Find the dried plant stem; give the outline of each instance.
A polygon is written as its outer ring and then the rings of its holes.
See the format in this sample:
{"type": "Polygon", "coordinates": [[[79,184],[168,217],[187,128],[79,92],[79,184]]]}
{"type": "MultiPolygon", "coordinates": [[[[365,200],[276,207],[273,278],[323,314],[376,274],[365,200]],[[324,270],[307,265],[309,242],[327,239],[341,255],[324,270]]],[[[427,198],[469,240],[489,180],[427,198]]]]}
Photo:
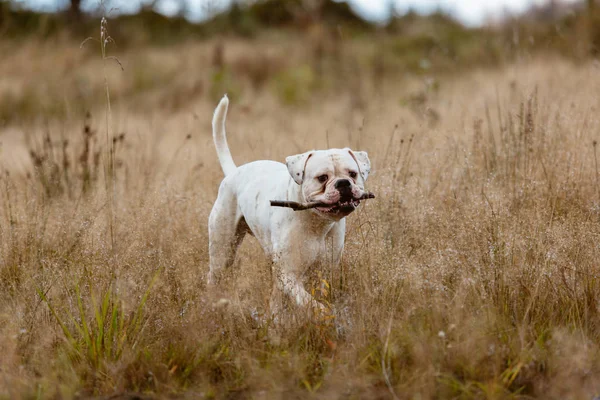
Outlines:
{"type": "Polygon", "coordinates": [[[388,371],[389,367],[387,365],[389,339],[391,334],[391,330],[393,321],[393,316],[390,316],[387,329],[386,335],[386,339],[384,345],[383,353],[381,357],[381,365],[382,371],[386,385],[393,399],[399,399],[395,392],[394,388],[390,379],[388,371]]]}
{"type": "Polygon", "coordinates": [[[108,205],[107,210],[108,223],[110,234],[112,254],[115,255],[115,230],[114,205],[116,201],[116,194],[115,185],[116,183],[114,170],[115,166],[115,151],[113,137],[111,130],[112,120],[112,115],[110,93],[107,75],[107,60],[114,60],[123,69],[121,62],[115,56],[107,56],[107,45],[114,41],[108,34],[106,17],[103,17],[101,21],[100,46],[101,47],[103,79],[105,91],[106,103],[105,119],[106,127],[106,136],[107,159],[105,163],[105,184],[107,195],[107,201],[108,205]]]}
{"type": "Polygon", "coordinates": [[[593,142],[594,157],[595,165],[596,186],[599,202],[600,200],[600,179],[598,167],[597,148],[597,142],[595,139],[593,142]]]}

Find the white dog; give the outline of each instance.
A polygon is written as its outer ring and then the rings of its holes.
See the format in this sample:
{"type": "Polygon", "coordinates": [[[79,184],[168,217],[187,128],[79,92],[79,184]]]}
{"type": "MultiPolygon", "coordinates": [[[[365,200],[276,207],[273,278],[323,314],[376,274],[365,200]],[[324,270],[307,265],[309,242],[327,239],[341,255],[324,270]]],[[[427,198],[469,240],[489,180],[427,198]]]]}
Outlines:
{"type": "Polygon", "coordinates": [[[220,185],[218,196],[209,217],[209,244],[210,266],[208,284],[214,284],[218,279],[220,272],[234,262],[237,250],[247,232],[255,236],[274,265],[274,285],[270,311],[275,312],[278,306],[277,298],[283,293],[291,297],[299,305],[305,306],[315,299],[303,288],[302,277],[308,268],[316,263],[331,261],[332,255],[326,255],[326,242],[333,242],[333,263],[339,263],[344,246],[345,226],[345,217],[355,210],[364,191],[364,184],[370,172],[370,162],[366,152],[353,151],[348,148],[312,151],[286,158],[286,164],[267,160],[255,161],[236,168],[226,140],[225,121],[229,101],[225,95],[215,110],[212,123],[214,141],[221,166],[225,176],[220,185]],[[305,211],[294,211],[288,208],[271,207],[270,200],[287,200],[301,202],[318,201],[329,205],[305,211]]]}

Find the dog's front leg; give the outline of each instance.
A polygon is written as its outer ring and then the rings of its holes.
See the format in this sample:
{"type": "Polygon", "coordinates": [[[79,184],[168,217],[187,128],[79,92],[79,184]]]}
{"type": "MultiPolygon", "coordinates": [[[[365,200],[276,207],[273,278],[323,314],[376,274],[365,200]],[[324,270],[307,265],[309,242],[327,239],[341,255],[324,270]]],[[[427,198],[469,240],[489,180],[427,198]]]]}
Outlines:
{"type": "Polygon", "coordinates": [[[312,297],[305,289],[303,285],[300,281],[298,277],[291,273],[286,273],[281,277],[282,283],[282,288],[285,294],[289,296],[300,306],[306,306],[312,303],[316,305],[320,305],[321,304],[312,297]]]}
{"type": "MultiPolygon", "coordinates": [[[[273,291],[277,291],[272,294],[272,298],[276,299],[280,293],[290,297],[296,304],[302,307],[312,306],[324,310],[325,307],[313,297],[310,293],[306,291],[302,282],[300,274],[293,270],[287,269],[285,265],[274,265],[275,271],[275,279],[273,291]]],[[[280,306],[272,303],[273,312],[280,306]]]]}

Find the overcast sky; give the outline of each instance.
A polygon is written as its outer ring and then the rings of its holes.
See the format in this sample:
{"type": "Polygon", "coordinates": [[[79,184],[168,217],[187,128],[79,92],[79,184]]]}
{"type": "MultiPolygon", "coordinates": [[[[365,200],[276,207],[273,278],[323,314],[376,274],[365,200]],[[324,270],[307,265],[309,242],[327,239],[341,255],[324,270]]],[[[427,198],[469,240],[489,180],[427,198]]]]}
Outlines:
{"type": "MultiPolygon", "coordinates": [[[[508,13],[515,14],[521,12],[533,4],[544,4],[550,0],[348,0],[354,9],[367,18],[373,20],[385,20],[390,9],[390,4],[394,3],[400,13],[411,9],[425,13],[440,9],[446,10],[465,23],[471,25],[479,25],[490,19],[497,19],[508,13]]],[[[187,0],[191,7],[192,19],[202,19],[207,6],[213,8],[225,8],[230,0],[187,0]]],[[[65,7],[69,0],[16,0],[27,7],[48,10],[65,7]]],[[[117,4],[121,12],[134,12],[139,6],[140,0],[111,0],[113,4],[117,4]]],[[[161,10],[166,13],[171,13],[177,8],[178,0],[162,0],[161,10]]],[[[97,0],[83,0],[87,4],[92,6],[99,4],[97,0]]],[[[577,0],[560,0],[564,2],[573,2],[577,0]]]]}

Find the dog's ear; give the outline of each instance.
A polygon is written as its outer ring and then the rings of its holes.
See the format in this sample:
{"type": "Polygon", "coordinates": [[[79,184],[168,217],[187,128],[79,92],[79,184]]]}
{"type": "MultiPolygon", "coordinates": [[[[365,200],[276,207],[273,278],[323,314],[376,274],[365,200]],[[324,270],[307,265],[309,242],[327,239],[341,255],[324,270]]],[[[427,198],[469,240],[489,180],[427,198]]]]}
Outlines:
{"type": "Polygon", "coordinates": [[[313,152],[309,150],[309,152],[304,153],[287,157],[286,160],[286,165],[291,176],[297,184],[301,185],[303,181],[304,177],[304,172],[308,159],[312,156],[313,152]]]}
{"type": "Polygon", "coordinates": [[[371,164],[367,152],[363,151],[354,151],[348,148],[347,149],[350,154],[355,160],[359,168],[359,171],[364,181],[366,181],[370,173],[371,169],[371,164]]]}

